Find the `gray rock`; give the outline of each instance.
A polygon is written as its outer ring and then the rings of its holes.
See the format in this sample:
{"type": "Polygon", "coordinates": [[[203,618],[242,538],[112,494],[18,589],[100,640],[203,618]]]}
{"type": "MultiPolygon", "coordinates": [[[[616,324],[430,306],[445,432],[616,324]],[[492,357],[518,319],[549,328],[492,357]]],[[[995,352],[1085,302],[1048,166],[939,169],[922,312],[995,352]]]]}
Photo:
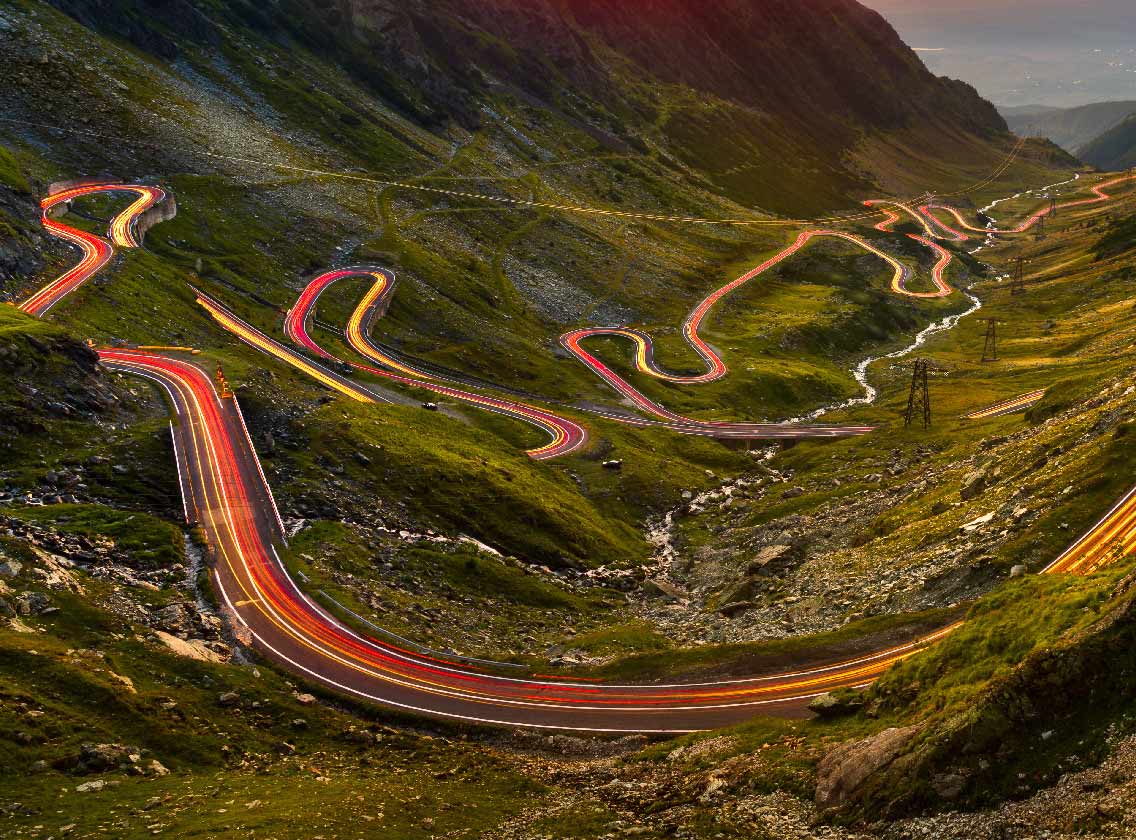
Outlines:
{"type": "Polygon", "coordinates": [[[218,700],[219,705],[226,707],[230,707],[236,705],[240,699],[240,695],[235,692],[224,692],[219,695],[218,700]]]}
{"type": "Polygon", "coordinates": [[[904,728],[890,728],[868,738],[839,745],[822,758],[817,768],[816,804],[823,809],[833,808],[846,802],[868,777],[881,770],[897,758],[919,729],[918,725],[904,728]]]}
{"type": "Polygon", "coordinates": [[[15,600],[15,610],[21,616],[32,616],[41,614],[50,607],[50,599],[45,593],[39,592],[26,591],[20,594],[15,600]]]}
{"type": "Polygon", "coordinates": [[[718,612],[725,617],[730,618],[742,613],[757,606],[751,601],[746,600],[742,601],[736,601],[723,605],[718,608],[718,612]]]}
{"type": "Polygon", "coordinates": [[[748,602],[753,600],[756,594],[764,588],[766,580],[757,575],[749,575],[740,581],[724,591],[719,600],[719,612],[725,607],[738,602],[748,602]]]}
{"type": "Polygon", "coordinates": [[[0,577],[14,578],[19,575],[24,565],[14,559],[7,559],[0,563],[0,577]]]}
{"type": "Polygon", "coordinates": [[[75,787],[75,791],[79,793],[97,792],[100,791],[106,787],[106,781],[99,779],[83,783],[75,787]]]}
{"type": "Polygon", "coordinates": [[[642,585],[642,590],[647,597],[664,599],[675,602],[685,601],[689,599],[689,594],[681,588],[663,579],[651,578],[644,581],[642,585]]]}
{"type": "Polygon", "coordinates": [[[1010,571],[1010,578],[1019,577],[1025,575],[1027,571],[1027,565],[1022,564],[1013,565],[1010,571]]]}
{"type": "Polygon", "coordinates": [[[116,743],[86,743],[81,746],[76,771],[80,773],[100,773],[137,763],[140,751],[136,748],[116,743]]]}
{"type": "Polygon", "coordinates": [[[769,571],[771,567],[775,567],[789,558],[793,550],[792,546],[783,544],[777,544],[763,547],[753,558],[747,566],[747,575],[754,575],[769,571]]]}
{"type": "Polygon", "coordinates": [[[970,472],[964,479],[960,489],[960,496],[962,500],[966,501],[976,498],[984,492],[987,486],[987,475],[985,471],[981,470],[970,472]]]}
{"type": "Polygon", "coordinates": [[[863,698],[857,695],[827,693],[814,698],[808,705],[809,710],[824,718],[832,718],[850,714],[861,708],[864,704],[863,698]]]}
{"type": "Polygon", "coordinates": [[[177,633],[185,630],[189,619],[188,611],[183,603],[172,603],[152,614],[154,626],[171,633],[177,633]]]}
{"type": "Polygon", "coordinates": [[[954,800],[962,793],[966,786],[966,779],[963,775],[953,772],[936,774],[931,780],[931,786],[939,796],[945,800],[954,800]]]}

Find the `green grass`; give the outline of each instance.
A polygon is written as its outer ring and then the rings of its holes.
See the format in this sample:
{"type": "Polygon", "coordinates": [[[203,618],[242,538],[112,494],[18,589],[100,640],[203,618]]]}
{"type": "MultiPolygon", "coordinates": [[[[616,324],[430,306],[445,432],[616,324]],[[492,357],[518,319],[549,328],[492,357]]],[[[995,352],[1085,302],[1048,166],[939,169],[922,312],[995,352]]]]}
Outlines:
{"type": "MultiPolygon", "coordinates": [[[[155,826],[174,837],[212,837],[240,830],[286,837],[310,837],[319,830],[332,835],[365,827],[394,837],[420,838],[475,825],[491,829],[545,790],[474,747],[446,738],[382,729],[384,722],[397,720],[373,711],[360,719],[334,706],[306,707],[294,700],[292,684],[268,669],[183,660],[133,636],[120,618],[90,606],[88,600],[64,594],[52,594],[62,612],[29,622],[47,632],[28,634],[0,631],[0,796],[23,805],[5,817],[7,830],[20,833],[42,824],[56,832],[71,824],[70,836],[150,837],[155,826]],[[82,742],[130,744],[144,749],[142,765],[154,757],[171,771],[167,777],[143,778],[116,771],[79,777],[70,768],[82,742]],[[350,743],[343,734],[353,728],[379,731],[379,744],[365,748],[350,743]],[[98,778],[114,785],[93,793],[73,793],[75,785],[98,778]],[[242,699],[236,708],[220,708],[216,698],[224,691],[238,691],[242,699]],[[111,675],[131,677],[134,693],[111,675]],[[38,773],[27,770],[37,760],[49,766],[38,773]]],[[[91,581],[92,595],[99,598],[106,586],[91,581]]]]}
{"type": "Polygon", "coordinates": [[[738,676],[766,672],[786,662],[795,666],[844,658],[862,650],[872,650],[881,639],[910,639],[929,629],[941,627],[958,615],[959,610],[942,609],[918,613],[876,616],[849,623],[837,630],[825,633],[758,642],[665,649],[629,656],[598,667],[590,673],[611,680],[649,681],[659,679],[690,681],[712,676],[738,676]]]}
{"type": "Polygon", "coordinates": [[[1088,577],[1057,575],[1029,576],[1008,582],[981,599],[969,610],[961,627],[929,650],[892,668],[869,692],[915,716],[955,713],[969,707],[992,680],[1005,676],[1029,655],[1056,642],[1062,635],[1091,624],[1108,606],[1111,593],[1131,564],[1123,564],[1088,577]]]}
{"type": "Polygon", "coordinates": [[[127,553],[135,564],[147,568],[165,567],[184,561],[184,545],[182,531],[171,523],[148,514],[118,510],[98,505],[81,505],[62,504],[45,507],[14,507],[0,508],[0,512],[22,520],[50,526],[61,532],[87,536],[100,535],[112,538],[117,548],[127,553]]]}

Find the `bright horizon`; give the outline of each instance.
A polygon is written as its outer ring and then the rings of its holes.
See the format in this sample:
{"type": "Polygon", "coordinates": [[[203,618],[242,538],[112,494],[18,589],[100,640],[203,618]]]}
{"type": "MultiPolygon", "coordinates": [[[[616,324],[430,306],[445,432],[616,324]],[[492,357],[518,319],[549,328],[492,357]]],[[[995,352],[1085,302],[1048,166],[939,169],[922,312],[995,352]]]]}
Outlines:
{"type": "Polygon", "coordinates": [[[1066,107],[1100,101],[1136,99],[1136,4],[1129,0],[1095,0],[1074,6],[1059,0],[955,0],[949,3],[930,0],[863,0],[864,4],[884,15],[909,45],[916,49],[933,72],[967,81],[998,106],[1038,104],[1066,107]]]}

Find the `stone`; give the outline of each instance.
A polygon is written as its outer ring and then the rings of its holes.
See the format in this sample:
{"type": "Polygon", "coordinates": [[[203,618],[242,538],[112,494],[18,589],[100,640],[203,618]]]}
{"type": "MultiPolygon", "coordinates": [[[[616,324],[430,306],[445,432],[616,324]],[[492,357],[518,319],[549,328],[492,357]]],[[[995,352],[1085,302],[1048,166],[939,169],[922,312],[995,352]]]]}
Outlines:
{"type": "Polygon", "coordinates": [[[80,773],[99,773],[129,765],[136,762],[139,756],[136,748],[114,743],[85,743],[81,746],[76,771],[80,773]]]}
{"type": "Polygon", "coordinates": [[[14,606],[17,613],[21,616],[31,616],[40,614],[50,607],[50,599],[46,594],[39,592],[26,591],[17,596],[14,606]]]}
{"type": "Polygon", "coordinates": [[[725,617],[731,618],[757,606],[751,601],[745,600],[743,601],[735,601],[718,607],[718,612],[725,617]]]}
{"type": "Polygon", "coordinates": [[[782,494],[782,499],[793,499],[802,496],[805,492],[803,488],[799,486],[795,486],[785,490],[782,494]]]}
{"type": "Polygon", "coordinates": [[[865,704],[861,696],[855,695],[826,693],[815,698],[808,704],[808,709],[823,718],[834,718],[853,713],[865,704]]]}
{"type": "Polygon", "coordinates": [[[757,593],[762,590],[766,582],[760,575],[748,575],[747,576],[723,592],[719,599],[719,610],[734,603],[752,601],[757,593]]]}
{"type": "Polygon", "coordinates": [[[981,469],[967,474],[964,478],[960,490],[960,496],[965,502],[978,497],[985,491],[987,484],[987,473],[981,469]]]}
{"type": "Polygon", "coordinates": [[[973,532],[982,529],[983,526],[992,522],[995,517],[995,512],[989,512],[970,521],[960,526],[960,530],[966,532],[973,532]]]}
{"type": "Polygon", "coordinates": [[[649,578],[642,583],[642,590],[647,597],[658,598],[674,602],[681,602],[689,599],[689,594],[681,588],[665,580],[656,578],[649,578]]]}
{"type": "Polygon", "coordinates": [[[622,469],[623,465],[623,460],[609,460],[603,462],[602,465],[605,469],[614,470],[618,471],[622,469]]]}
{"type": "Polygon", "coordinates": [[[755,575],[768,571],[768,567],[774,566],[787,559],[793,550],[792,546],[784,544],[775,544],[763,548],[752,558],[747,567],[747,575],[755,575]]]}
{"type": "Polygon", "coordinates": [[[1027,566],[1023,564],[1017,564],[1011,567],[1010,574],[1010,578],[1019,577],[1025,575],[1027,571],[1027,566]]]}
{"type": "Polygon", "coordinates": [[[152,776],[161,777],[169,775],[170,771],[156,759],[152,759],[147,766],[147,773],[152,776]]]}
{"type": "Polygon", "coordinates": [[[100,779],[82,783],[75,788],[75,792],[82,793],[95,792],[103,790],[106,786],[106,781],[100,779]]]}
{"type": "Polygon", "coordinates": [[[213,650],[204,642],[200,640],[183,640],[173,635],[159,630],[153,634],[156,639],[176,654],[201,661],[216,662],[223,662],[227,659],[226,655],[213,650]]]}
{"type": "Polygon", "coordinates": [[[20,574],[23,564],[13,559],[7,559],[0,563],[0,577],[14,578],[20,574]]]}
{"type": "Polygon", "coordinates": [[[218,703],[223,707],[230,707],[236,705],[240,699],[240,695],[236,692],[223,692],[218,697],[218,703]]]}
{"type": "Polygon", "coordinates": [[[127,676],[118,674],[112,672],[109,675],[111,679],[117,682],[125,687],[128,693],[133,694],[138,693],[131,678],[127,676]]]}
{"type": "Polygon", "coordinates": [[[155,626],[172,633],[184,631],[188,620],[187,611],[183,603],[172,603],[152,614],[155,626]]]}
{"type": "Polygon", "coordinates": [[[940,797],[945,800],[954,800],[962,793],[966,785],[966,779],[963,775],[953,772],[948,772],[934,775],[931,780],[931,786],[940,797]]]}
{"type": "Polygon", "coordinates": [[[864,739],[840,744],[823,757],[817,767],[817,783],[815,802],[822,809],[834,808],[846,802],[867,778],[883,769],[898,757],[917,732],[918,726],[900,728],[890,728],[864,739]]]}
{"type": "Polygon", "coordinates": [[[295,700],[301,705],[306,706],[314,705],[317,701],[317,698],[313,695],[309,693],[297,693],[293,695],[295,700]]]}

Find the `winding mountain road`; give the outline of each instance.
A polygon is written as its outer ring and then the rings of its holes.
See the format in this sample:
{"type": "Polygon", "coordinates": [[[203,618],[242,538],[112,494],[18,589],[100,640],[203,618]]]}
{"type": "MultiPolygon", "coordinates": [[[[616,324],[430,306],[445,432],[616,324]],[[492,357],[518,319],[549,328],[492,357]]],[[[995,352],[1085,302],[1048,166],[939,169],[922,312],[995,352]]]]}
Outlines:
{"type": "MultiPolygon", "coordinates": [[[[189,360],[143,350],[105,349],[98,351],[106,367],[153,381],[168,395],[176,423],[170,423],[187,518],[200,524],[214,553],[213,574],[226,611],[238,634],[269,660],[316,683],[348,695],[411,712],[478,723],[601,732],[683,732],[740,722],[758,713],[800,716],[808,699],[837,688],[866,685],[894,664],[947,636],[958,624],[943,627],[912,641],[848,659],[740,678],[681,684],[620,685],[544,677],[514,677],[401,648],[356,631],[300,590],[273,548],[286,539],[278,511],[235,398],[219,396],[210,375],[189,360]]],[[[558,425],[563,419],[517,402],[482,403],[487,399],[431,381],[432,374],[389,357],[366,336],[394,279],[380,269],[348,269],[322,274],[310,283],[286,320],[288,336],[325,362],[338,361],[309,337],[308,326],[317,297],[333,282],[363,273],[375,281],[349,320],[347,335],[352,348],[383,368],[355,365],[397,384],[434,390],[534,423],[555,437],[550,447],[570,451],[582,444],[583,428],[558,425]]],[[[1136,488],[1047,568],[1046,573],[1086,573],[1136,548],[1136,488]]],[[[360,401],[385,402],[390,397],[264,335],[211,297],[199,292],[198,301],[219,324],[252,346],[299,369],[337,391],[360,401]]],[[[24,310],[39,315],[104,266],[114,248],[105,240],[50,221],[45,210],[45,227],[83,250],[83,262],[30,299],[24,310]]],[[[764,265],[705,298],[684,324],[684,334],[709,368],[695,380],[710,381],[726,373],[724,362],[699,337],[697,327],[715,301],[770,266],[764,265]]],[[[130,227],[144,203],[162,194],[122,185],[84,188],[91,192],[128,188],[141,196],[111,224],[112,241],[126,248],[136,244],[130,227]]],[[[626,336],[636,343],[641,371],[669,377],[652,363],[649,338],[640,333],[626,336]]],[[[860,242],[889,261],[898,271],[892,288],[902,292],[901,263],[860,242]]],[[[799,236],[794,251],[819,232],[799,236]]]]}
{"type": "Polygon", "coordinates": [[[53,306],[80,286],[106,266],[114,255],[114,246],[129,248],[139,247],[133,227],[141,214],[165,199],[167,195],[159,188],[142,185],[111,183],[96,183],[73,186],[53,193],[41,200],[41,223],[49,233],[78,247],[83,255],[80,262],[24,301],[19,307],[23,311],[36,317],[44,317],[53,306]],[[108,233],[110,240],[60,222],[52,217],[53,210],[67,206],[73,199],[98,193],[115,193],[120,192],[136,193],[138,197],[110,221],[108,233]]]}

